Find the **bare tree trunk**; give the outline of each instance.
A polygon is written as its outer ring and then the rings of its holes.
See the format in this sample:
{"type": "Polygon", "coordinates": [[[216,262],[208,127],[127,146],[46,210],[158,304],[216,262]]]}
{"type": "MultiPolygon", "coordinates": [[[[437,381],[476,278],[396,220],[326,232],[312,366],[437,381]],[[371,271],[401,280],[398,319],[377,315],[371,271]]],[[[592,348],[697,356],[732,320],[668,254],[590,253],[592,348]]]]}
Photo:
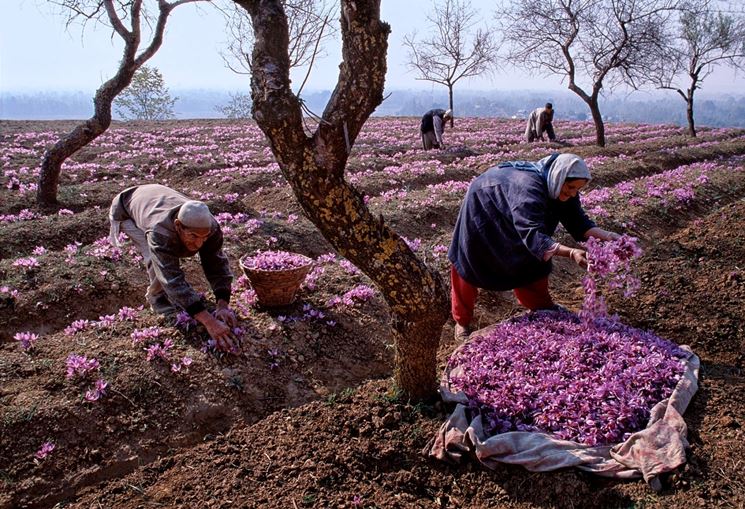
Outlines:
{"type": "Polygon", "coordinates": [[[107,130],[111,123],[111,109],[113,101],[117,95],[129,85],[134,74],[134,70],[120,69],[116,76],[105,83],[98,90],[94,99],[94,115],[84,122],[78,125],[68,134],[61,139],[45,153],[41,166],[40,177],[37,193],[37,204],[44,206],[50,206],[57,203],[57,197],[61,167],[66,160],[79,150],[90,143],[107,130]]]}
{"type": "MultiPolygon", "coordinates": [[[[453,105],[454,107],[453,99],[453,84],[448,84],[449,102],[449,109],[454,112],[454,111],[453,105]]],[[[452,115],[450,119],[450,125],[451,129],[453,128],[454,124],[454,114],[452,115]]]]}
{"type": "Polygon", "coordinates": [[[694,119],[694,94],[696,87],[694,82],[688,92],[687,96],[685,96],[687,108],[686,113],[687,113],[687,117],[689,132],[690,136],[695,137],[697,136],[694,119]]]}
{"type": "Polygon", "coordinates": [[[283,174],[308,217],[337,251],[357,266],[375,282],[390,307],[396,349],[395,382],[398,388],[414,400],[433,396],[436,386],[436,352],[443,326],[448,316],[448,298],[442,278],[415,256],[398,234],[387,226],[382,217],[374,217],[365,204],[362,195],[344,179],[344,172],[349,152],[366,119],[382,101],[386,66],[387,39],[391,27],[380,21],[380,0],[341,0],[343,49],[338,83],[323,114],[323,120],[311,138],[303,130],[301,105],[290,89],[287,22],[280,0],[234,0],[251,14],[255,35],[252,82],[253,116],[266,135],[283,174]]]}
{"type": "Polygon", "coordinates": [[[694,115],[693,98],[689,97],[687,101],[687,109],[686,109],[689,133],[691,137],[696,137],[697,135],[695,127],[694,119],[694,115]]]}
{"type": "Polygon", "coordinates": [[[605,134],[604,123],[599,107],[598,98],[594,96],[588,104],[590,108],[596,131],[596,142],[597,146],[601,147],[605,147],[606,143],[605,134]]]}
{"type": "Polygon", "coordinates": [[[596,130],[596,144],[601,147],[605,147],[605,134],[603,118],[600,112],[598,99],[600,91],[602,88],[602,83],[596,81],[593,85],[592,95],[588,95],[583,89],[576,84],[572,74],[568,87],[572,91],[576,94],[587,104],[590,109],[596,130]]]}

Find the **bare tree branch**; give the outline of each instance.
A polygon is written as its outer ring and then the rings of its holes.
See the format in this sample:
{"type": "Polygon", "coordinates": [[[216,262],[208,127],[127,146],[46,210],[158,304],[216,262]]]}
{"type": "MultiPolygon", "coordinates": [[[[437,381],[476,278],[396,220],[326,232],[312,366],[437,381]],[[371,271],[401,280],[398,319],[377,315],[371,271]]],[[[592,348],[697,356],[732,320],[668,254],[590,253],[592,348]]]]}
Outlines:
{"type": "MultiPolygon", "coordinates": [[[[309,66],[308,74],[316,58],[323,54],[323,44],[336,36],[337,31],[330,22],[336,9],[333,4],[328,5],[325,0],[281,0],[288,20],[289,38],[288,48],[291,68],[309,66]]],[[[245,9],[236,6],[226,13],[226,26],[229,36],[226,52],[222,52],[222,57],[229,69],[239,74],[251,74],[251,57],[254,40],[251,18],[245,9]]]]}
{"type": "Polygon", "coordinates": [[[491,27],[485,27],[474,30],[477,24],[477,14],[465,0],[441,0],[443,3],[434,3],[432,13],[427,15],[430,30],[428,38],[418,41],[416,31],[404,37],[403,43],[409,52],[408,66],[419,75],[415,79],[433,82],[447,86],[449,93],[449,107],[453,109],[453,87],[462,78],[477,76],[492,71],[497,65],[497,52],[496,37],[491,27]]]}
{"type": "MultiPolygon", "coordinates": [[[[133,34],[129,31],[128,31],[118,16],[112,0],[104,0],[104,6],[110,22],[114,30],[125,40],[133,34]]],[[[139,10],[141,2],[137,1],[132,4],[132,10],[139,10]]]]}

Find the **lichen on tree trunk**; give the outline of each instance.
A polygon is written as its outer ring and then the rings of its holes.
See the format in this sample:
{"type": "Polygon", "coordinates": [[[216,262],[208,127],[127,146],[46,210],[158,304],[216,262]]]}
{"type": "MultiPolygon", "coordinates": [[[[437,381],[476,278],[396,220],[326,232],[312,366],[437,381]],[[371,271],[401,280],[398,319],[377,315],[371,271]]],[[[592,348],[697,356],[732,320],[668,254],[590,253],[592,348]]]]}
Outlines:
{"type": "Polygon", "coordinates": [[[287,22],[281,0],[233,0],[248,11],[252,18],[255,35],[252,66],[253,117],[267,137],[282,172],[307,216],[337,251],[357,266],[376,283],[390,307],[396,350],[395,382],[399,390],[413,399],[429,398],[436,389],[436,352],[443,326],[448,314],[448,298],[444,283],[438,274],[417,258],[401,237],[368,209],[361,194],[345,180],[344,173],[350,149],[367,118],[382,101],[386,66],[387,38],[391,28],[380,20],[380,0],[341,0],[342,58],[338,82],[316,131],[311,136],[305,135],[300,101],[290,89],[287,22]]]}

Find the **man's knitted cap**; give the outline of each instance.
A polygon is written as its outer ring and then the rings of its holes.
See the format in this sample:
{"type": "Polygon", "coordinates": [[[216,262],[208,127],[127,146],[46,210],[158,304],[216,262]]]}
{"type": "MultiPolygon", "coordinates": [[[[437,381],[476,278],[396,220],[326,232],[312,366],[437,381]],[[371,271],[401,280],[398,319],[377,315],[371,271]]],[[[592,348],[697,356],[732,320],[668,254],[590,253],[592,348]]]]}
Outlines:
{"type": "Polygon", "coordinates": [[[191,200],[184,203],[180,209],[177,217],[185,227],[192,228],[211,228],[215,221],[209,209],[206,204],[200,201],[191,200]]]}

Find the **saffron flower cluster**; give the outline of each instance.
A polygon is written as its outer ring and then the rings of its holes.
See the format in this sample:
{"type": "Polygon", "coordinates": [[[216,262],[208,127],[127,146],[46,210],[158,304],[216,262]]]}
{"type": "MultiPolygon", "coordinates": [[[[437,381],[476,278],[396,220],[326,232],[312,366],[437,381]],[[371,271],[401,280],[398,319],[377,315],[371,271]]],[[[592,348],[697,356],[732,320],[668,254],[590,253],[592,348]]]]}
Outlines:
{"type": "Polygon", "coordinates": [[[146,341],[158,339],[161,333],[163,332],[161,328],[156,326],[153,326],[142,329],[137,329],[131,333],[131,335],[133,346],[146,341]]]}
{"type": "Polygon", "coordinates": [[[272,370],[279,368],[279,361],[281,353],[278,349],[272,348],[267,351],[269,356],[270,368],[272,370]]]}
{"type": "Polygon", "coordinates": [[[36,334],[29,332],[19,332],[13,336],[15,340],[19,341],[23,350],[27,351],[33,349],[34,343],[38,340],[39,336],[36,334]]]}
{"type": "Polygon", "coordinates": [[[180,372],[184,368],[188,368],[193,362],[192,357],[184,356],[180,362],[174,363],[171,364],[171,371],[175,373],[180,372]]]}
{"type": "Polygon", "coordinates": [[[38,261],[35,257],[29,257],[25,258],[20,258],[16,260],[12,263],[12,266],[21,268],[26,269],[31,269],[38,268],[40,265],[38,261]]]}
{"type": "Polygon", "coordinates": [[[88,328],[93,324],[88,320],[74,320],[69,326],[64,329],[64,334],[71,336],[76,334],[88,328]]]}
{"type": "Polygon", "coordinates": [[[244,267],[255,270],[272,271],[276,271],[292,269],[302,267],[307,265],[312,262],[306,257],[302,255],[285,251],[273,251],[263,251],[251,257],[244,257],[241,261],[244,267]]]}
{"type": "Polygon", "coordinates": [[[90,402],[98,401],[101,397],[105,395],[108,382],[102,379],[98,379],[95,383],[93,388],[85,392],[85,399],[90,402]]]}
{"type": "Polygon", "coordinates": [[[84,355],[70,354],[66,361],[66,379],[79,378],[84,378],[91,372],[99,369],[100,365],[97,359],[93,358],[89,359],[84,355]]]}
{"type": "Polygon", "coordinates": [[[55,449],[56,445],[52,442],[44,442],[38,451],[37,450],[33,457],[37,460],[43,460],[55,449]]]}
{"type": "Polygon", "coordinates": [[[14,298],[18,296],[18,291],[7,286],[0,286],[0,294],[5,294],[9,296],[14,298]]]}
{"type": "MultiPolygon", "coordinates": [[[[66,364],[67,369],[66,378],[71,379],[75,378],[82,379],[88,378],[93,373],[99,370],[100,365],[97,359],[93,358],[89,359],[84,355],[70,354],[67,359],[66,364]]],[[[87,390],[84,395],[84,399],[89,402],[96,402],[106,394],[106,390],[109,384],[105,379],[97,379],[94,383],[93,387],[87,390]]]]}
{"type": "Polygon", "coordinates": [[[43,217],[39,214],[31,211],[28,209],[24,209],[16,215],[9,214],[7,215],[0,215],[0,223],[12,223],[22,221],[26,221],[36,219],[43,217]]]}
{"type": "Polygon", "coordinates": [[[175,325],[177,328],[181,328],[186,331],[189,331],[192,327],[196,327],[198,323],[188,312],[181,310],[177,315],[175,321],[175,325]]]}
{"type": "Polygon", "coordinates": [[[95,258],[109,260],[116,262],[120,261],[122,257],[122,250],[118,247],[112,245],[108,237],[104,237],[95,241],[89,249],[87,254],[95,258]]]}
{"type": "Polygon", "coordinates": [[[116,315],[105,315],[99,316],[99,318],[95,325],[100,328],[113,327],[116,321],[116,315]]]}
{"type": "Polygon", "coordinates": [[[150,345],[145,349],[147,354],[146,359],[151,362],[159,358],[165,361],[168,361],[169,351],[174,345],[173,341],[169,338],[160,343],[155,343],[150,345]]]}
{"type": "Polygon", "coordinates": [[[120,308],[117,314],[117,318],[121,321],[134,321],[138,317],[139,313],[137,309],[125,306],[120,308]]]}
{"type": "Polygon", "coordinates": [[[585,321],[569,312],[535,312],[500,324],[485,335],[477,336],[451,357],[448,367],[458,369],[450,375],[451,390],[464,392],[474,410],[480,413],[490,435],[512,431],[538,431],[591,446],[618,443],[646,425],[652,406],[670,395],[683,372],[685,352],[675,345],[647,332],[606,320],[585,321]]]}
{"type": "Polygon", "coordinates": [[[325,267],[319,265],[315,265],[311,271],[307,274],[305,279],[302,285],[309,290],[315,290],[317,286],[318,281],[325,272],[325,267]]]}
{"type": "Polygon", "coordinates": [[[355,305],[355,303],[360,303],[365,302],[373,298],[375,294],[375,290],[367,285],[361,284],[344,293],[342,296],[335,296],[329,299],[326,305],[330,308],[344,306],[351,307],[355,305]]]}

